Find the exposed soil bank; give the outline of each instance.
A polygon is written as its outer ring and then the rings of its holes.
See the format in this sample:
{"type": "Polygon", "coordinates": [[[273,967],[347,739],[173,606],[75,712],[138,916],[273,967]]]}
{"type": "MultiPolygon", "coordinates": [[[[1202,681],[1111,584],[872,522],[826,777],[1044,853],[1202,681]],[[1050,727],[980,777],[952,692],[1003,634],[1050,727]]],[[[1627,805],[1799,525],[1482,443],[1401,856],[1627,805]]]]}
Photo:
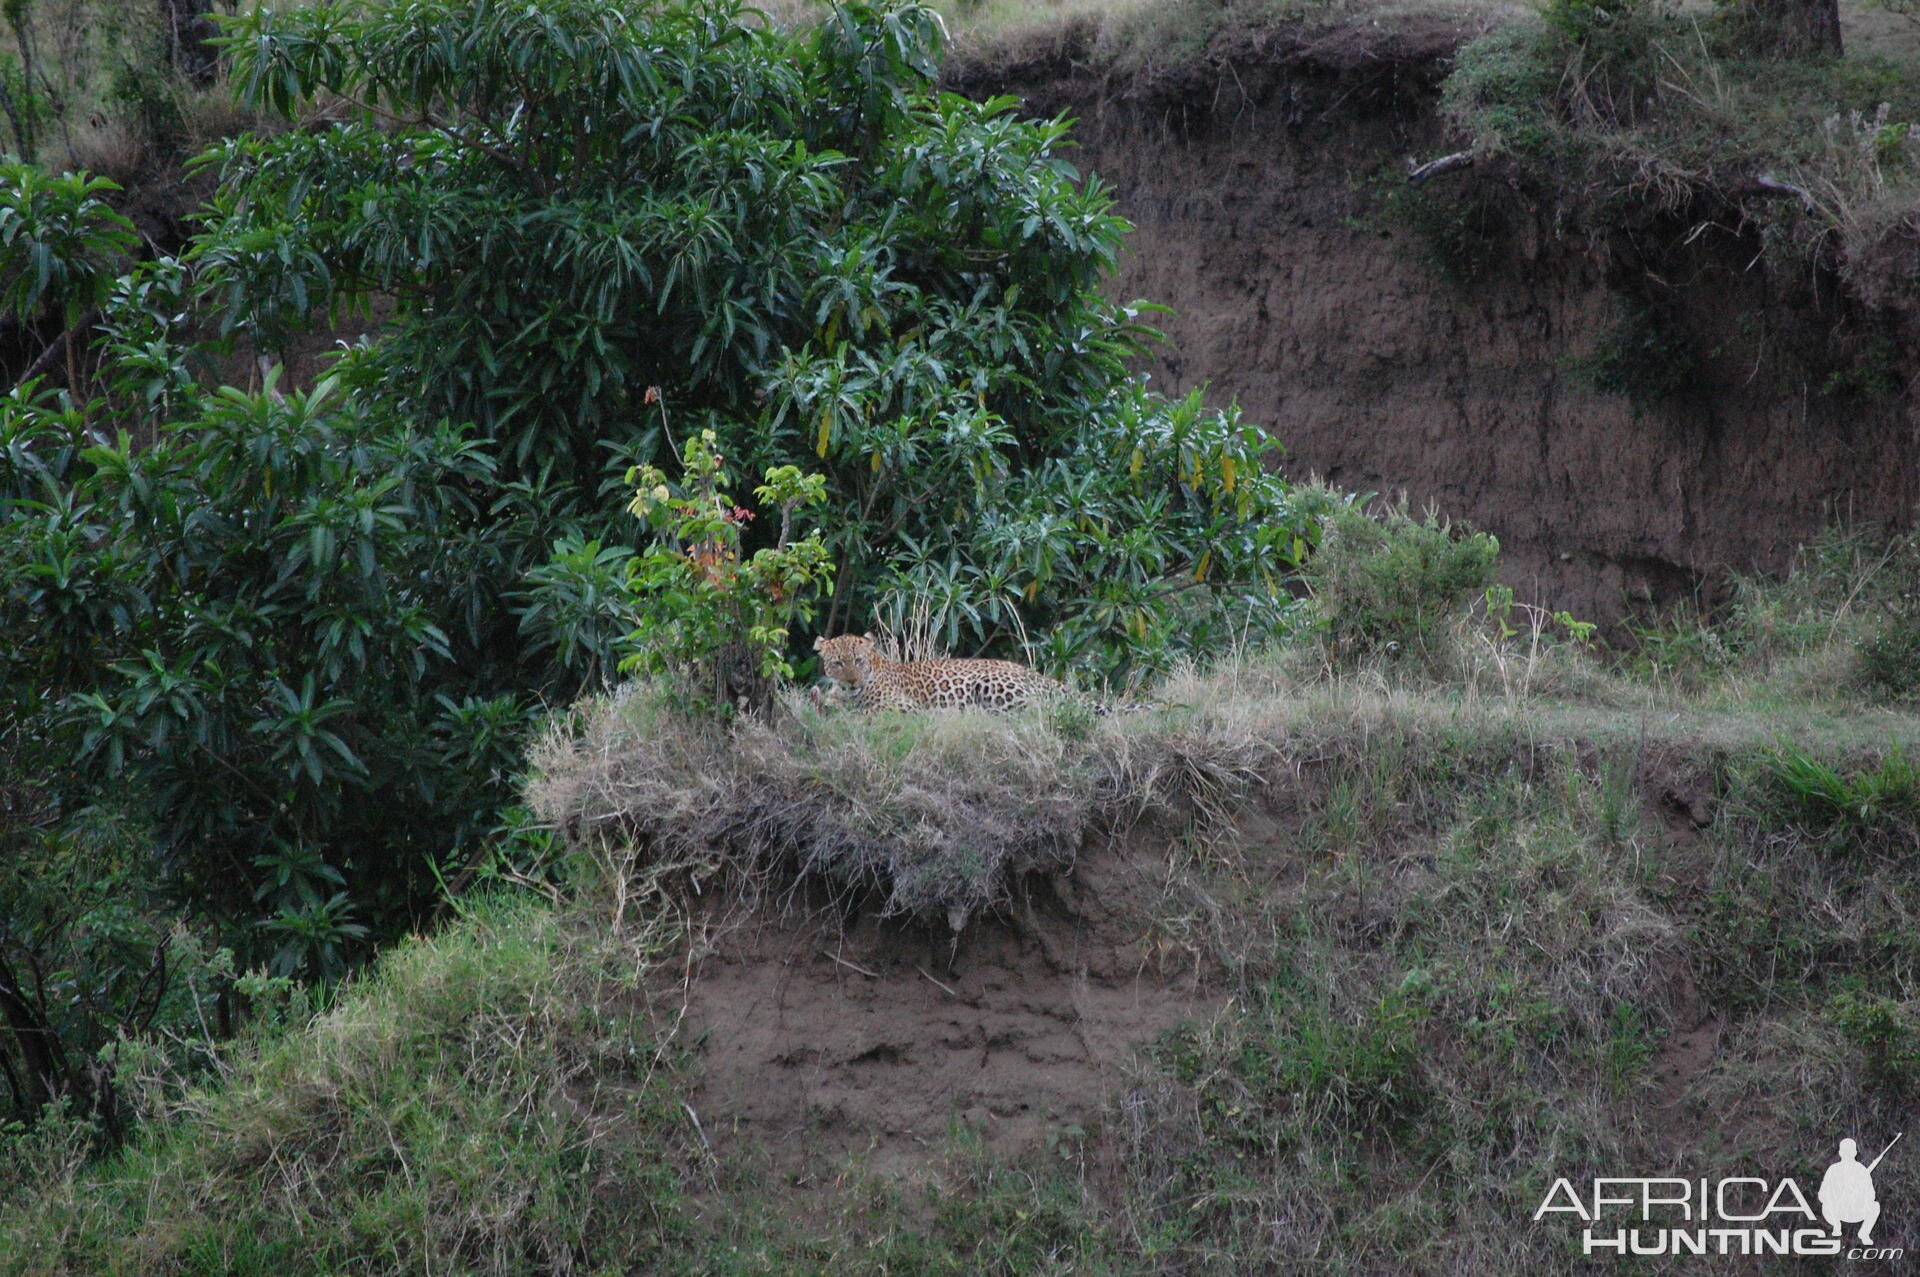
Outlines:
{"type": "Polygon", "coordinates": [[[959,938],[816,900],[817,908],[773,907],[729,920],[737,902],[720,899],[702,923],[687,989],[683,1040],[700,1043],[703,1080],[694,1101],[714,1138],[730,1156],[757,1151],[782,1172],[860,1155],[872,1169],[913,1176],[959,1121],[992,1146],[1020,1147],[1063,1127],[1093,1125],[1124,1078],[1129,1055],[1175,1025],[1215,1015],[1226,999],[1192,964],[1169,963],[1154,948],[1144,904],[1166,872],[1164,848],[1102,846],[1052,887],[1023,883],[1010,913],[981,920],[959,938]]]}
{"type": "Polygon", "coordinates": [[[1754,264],[1760,247],[1732,206],[1645,219],[1601,243],[1555,237],[1552,214],[1508,175],[1483,168],[1432,179],[1420,198],[1498,203],[1502,232],[1485,268],[1465,283],[1444,276],[1419,238],[1384,206],[1412,158],[1430,159],[1455,147],[1436,111],[1437,88],[1466,32],[1436,23],[1385,29],[1358,22],[1331,29],[1282,28],[1217,35],[1204,56],[1177,73],[1101,69],[1073,29],[1020,53],[960,64],[951,78],[969,94],[1015,93],[1031,112],[1078,117],[1079,165],[1109,182],[1136,230],[1113,292],[1173,306],[1158,323],[1172,339],[1147,368],[1168,391],[1205,382],[1275,430],[1295,474],[1319,473],[1344,488],[1406,494],[1498,535],[1509,580],[1559,605],[1606,621],[1718,589],[1726,569],[1779,571],[1797,545],[1834,520],[1904,525],[1920,492],[1912,377],[1920,330],[1914,314],[1867,311],[1829,279],[1783,278],[1754,264]],[[1637,412],[1625,398],[1595,392],[1579,370],[1631,298],[1658,306],[1687,337],[1699,361],[1680,394],[1637,412]],[[1892,393],[1838,394],[1830,381],[1867,342],[1907,386],[1892,393]]]}

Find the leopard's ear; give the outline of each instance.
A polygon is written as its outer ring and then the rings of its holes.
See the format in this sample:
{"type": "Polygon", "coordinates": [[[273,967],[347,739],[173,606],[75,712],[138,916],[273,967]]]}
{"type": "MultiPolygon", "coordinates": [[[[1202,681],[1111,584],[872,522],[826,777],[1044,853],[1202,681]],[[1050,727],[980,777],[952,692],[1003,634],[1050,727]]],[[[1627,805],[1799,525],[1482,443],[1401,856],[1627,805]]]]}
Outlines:
{"type": "Polygon", "coordinates": [[[814,643],[814,650],[818,651],[825,649],[827,641],[824,636],[817,636],[814,643]]]}
{"type": "Polygon", "coordinates": [[[862,637],[869,642],[873,642],[877,641],[876,635],[870,631],[865,633],[862,637]]]}

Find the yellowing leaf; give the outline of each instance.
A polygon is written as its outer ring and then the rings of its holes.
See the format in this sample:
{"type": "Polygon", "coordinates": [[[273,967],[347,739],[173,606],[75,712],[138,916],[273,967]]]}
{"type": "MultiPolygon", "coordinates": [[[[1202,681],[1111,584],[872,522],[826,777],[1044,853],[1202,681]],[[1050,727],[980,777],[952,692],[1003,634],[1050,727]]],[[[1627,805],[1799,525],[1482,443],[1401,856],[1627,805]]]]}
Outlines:
{"type": "Polygon", "coordinates": [[[1024,597],[1027,602],[1032,603],[1036,598],[1040,583],[1035,579],[1028,584],[1023,593],[1024,597]]]}
{"type": "Polygon", "coordinates": [[[1203,554],[1197,565],[1194,578],[1197,582],[1205,580],[1211,563],[1211,548],[1202,553],[1203,554]]]}
{"type": "Polygon", "coordinates": [[[871,461],[871,468],[872,472],[877,473],[881,470],[882,464],[882,459],[881,454],[876,451],[872,454],[871,461]]]}
{"type": "Polygon", "coordinates": [[[817,455],[824,458],[827,454],[831,434],[832,414],[831,403],[823,408],[820,420],[816,447],[817,455]]]}
{"type": "Polygon", "coordinates": [[[1236,459],[1230,454],[1222,457],[1221,465],[1224,485],[1225,490],[1230,493],[1235,490],[1236,482],[1236,459]]]}
{"type": "Polygon", "coordinates": [[[1130,460],[1130,476],[1137,478],[1142,468],[1144,457],[1143,451],[1136,447],[1132,452],[1130,460]]]}

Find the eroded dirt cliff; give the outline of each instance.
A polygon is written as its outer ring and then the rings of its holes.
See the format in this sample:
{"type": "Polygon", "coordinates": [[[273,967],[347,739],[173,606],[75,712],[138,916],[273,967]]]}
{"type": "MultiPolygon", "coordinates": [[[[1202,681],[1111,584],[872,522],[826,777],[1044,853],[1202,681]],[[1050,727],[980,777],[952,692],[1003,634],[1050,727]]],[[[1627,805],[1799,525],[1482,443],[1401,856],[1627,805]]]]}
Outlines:
{"type": "Polygon", "coordinates": [[[1136,231],[1113,290],[1173,307],[1158,323],[1171,339],[1146,368],[1169,391],[1204,383],[1272,428],[1295,475],[1318,474],[1345,488],[1406,495],[1498,535],[1508,580],[1535,596],[1607,621],[1721,591],[1728,571],[1779,571],[1798,545],[1832,522],[1903,525],[1918,496],[1912,375],[1920,328],[1912,314],[1865,308],[1820,271],[1766,266],[1736,203],[1625,217],[1608,236],[1563,234],[1552,202],[1497,164],[1446,175],[1402,195],[1407,165],[1456,148],[1437,109],[1438,87],[1467,31],[1431,21],[1390,29],[1358,20],[1336,27],[1226,31],[1180,72],[1103,67],[1071,27],[1013,53],[962,61],[950,78],[968,94],[1014,93],[1030,112],[1078,118],[1079,166],[1109,182],[1136,231]],[[1594,354],[1643,307],[1654,307],[1689,350],[1683,386],[1645,405],[1594,389],[1594,354]],[[1476,208],[1491,210],[1485,258],[1449,271],[1417,231],[1421,200],[1443,211],[1436,223],[1455,227],[1476,208]]]}

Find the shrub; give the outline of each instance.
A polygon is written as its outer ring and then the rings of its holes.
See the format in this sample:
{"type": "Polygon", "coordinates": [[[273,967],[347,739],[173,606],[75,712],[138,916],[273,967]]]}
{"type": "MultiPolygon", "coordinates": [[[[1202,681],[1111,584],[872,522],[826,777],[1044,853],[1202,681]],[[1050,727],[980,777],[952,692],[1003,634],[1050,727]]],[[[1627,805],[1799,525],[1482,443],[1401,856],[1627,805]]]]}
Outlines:
{"type": "Polygon", "coordinates": [[[1872,700],[1904,704],[1920,697],[1920,561],[1916,561],[1916,545],[1908,539],[1895,543],[1883,558],[1880,586],[1859,601],[1865,620],[1851,644],[1852,681],[1872,700]]]}
{"type": "Polygon", "coordinates": [[[770,469],[755,495],[765,509],[778,512],[779,531],[774,544],[743,558],[741,533],[755,515],[719,489],[729,479],[713,432],[707,429],[688,441],[684,449],[685,489],[676,495],[657,467],[636,467],[626,477],[637,489],[628,509],[656,532],[656,546],[631,561],[628,583],[636,624],[621,671],[672,675],[694,704],[712,710],[767,708],[778,680],[793,677],[786,659],[790,623],[812,619],[814,596],[831,582],[833,569],[818,530],[796,541],[791,534],[794,511],[824,499],[824,479],[789,466],[770,469]]]}
{"type": "Polygon", "coordinates": [[[1491,272],[1505,251],[1509,233],[1506,214],[1495,194],[1477,185],[1456,183],[1450,188],[1435,190],[1431,185],[1416,187],[1398,180],[1387,198],[1387,214],[1410,230],[1420,245],[1423,256],[1447,282],[1461,287],[1481,280],[1491,272]]]}
{"type": "Polygon", "coordinates": [[[1377,518],[1356,505],[1343,505],[1325,517],[1317,544],[1303,570],[1322,613],[1328,656],[1340,665],[1371,656],[1431,661],[1439,655],[1442,638],[1462,620],[1471,601],[1484,597],[1498,552],[1498,540],[1484,533],[1459,530],[1433,513],[1415,519],[1403,506],[1386,508],[1377,518]]]}
{"type": "Polygon", "coordinates": [[[1676,318],[1634,299],[1622,299],[1617,319],[1600,337],[1591,353],[1568,362],[1569,371],[1597,392],[1628,398],[1635,416],[1678,396],[1694,383],[1699,361],[1695,346],[1676,318]]]}
{"type": "MultiPolygon", "coordinates": [[[[350,105],[341,125],[237,141],[213,153],[224,180],[198,261],[235,331],[272,350],[324,312],[377,291],[398,297],[399,314],[372,352],[406,416],[474,421],[511,481],[546,476],[581,515],[628,465],[666,465],[670,438],[640,397],[655,386],[745,474],[802,465],[827,479],[823,543],[839,569],[824,628],[860,628],[926,601],[949,647],[985,648],[1043,635],[1046,659],[1110,673],[1207,649],[1238,627],[1290,624],[1284,552],[1301,530],[1286,485],[1261,465],[1271,443],[1250,422],[1149,393],[1126,369],[1152,331],[1099,291],[1126,229],[1098,181],[1081,182],[1061,157],[1067,123],[1018,120],[1008,98],[979,103],[936,91],[937,23],[926,7],[851,4],[805,32],[758,26],[731,0],[684,0],[640,11],[605,0],[553,0],[528,8],[407,0],[371,10],[339,3],[247,12],[229,23],[235,82],[248,99],[289,113],[324,95],[350,105]]],[[[770,528],[749,531],[743,551],[769,543],[770,528]]]]}
{"type": "Polygon", "coordinates": [[[81,335],[73,331],[85,315],[105,301],[138,239],[132,224],[104,202],[104,192],[120,189],[109,180],[77,172],[54,176],[27,164],[0,164],[0,309],[28,321],[45,309],[57,313],[66,332],[65,352],[69,391],[80,396],[78,363],[81,335]]]}
{"type": "Polygon", "coordinates": [[[334,974],[369,921],[383,931],[407,924],[430,886],[434,861],[471,853],[490,828],[526,710],[511,693],[526,682],[490,662],[489,638],[502,619],[469,609],[501,593],[490,572],[502,548],[487,528],[492,461],[451,427],[411,430],[328,381],[309,394],[247,394],[226,388],[165,425],[150,446],[87,444],[75,417],[28,390],[0,402],[0,496],[8,499],[0,548],[0,613],[10,640],[0,658],[6,692],[4,741],[22,758],[64,759],[71,775],[56,782],[61,807],[85,806],[92,785],[128,787],[149,805],[160,847],[159,879],[231,929],[227,942],[253,951],[248,925],[264,910],[279,969],[334,974]]]}
{"type": "Polygon", "coordinates": [[[1827,1005],[1827,1016],[1860,1055],[1862,1070],[1868,1080],[1899,1095],[1910,1094],[1920,1083],[1920,1025],[1916,1021],[1912,1005],[1846,990],[1835,995],[1827,1005]]]}
{"type": "Polygon", "coordinates": [[[231,954],[208,954],[151,876],[152,833],[129,803],[90,808],[63,818],[46,795],[23,777],[19,759],[8,759],[0,776],[0,1132],[11,1122],[34,1124],[48,1103],[68,1104],[67,1117],[87,1126],[84,1143],[117,1140],[138,1106],[119,1086],[116,1074],[123,1038],[150,1034],[170,1073],[189,1078],[202,1074],[209,1046],[207,1026],[222,1023],[220,999],[231,971],[231,954]]]}

